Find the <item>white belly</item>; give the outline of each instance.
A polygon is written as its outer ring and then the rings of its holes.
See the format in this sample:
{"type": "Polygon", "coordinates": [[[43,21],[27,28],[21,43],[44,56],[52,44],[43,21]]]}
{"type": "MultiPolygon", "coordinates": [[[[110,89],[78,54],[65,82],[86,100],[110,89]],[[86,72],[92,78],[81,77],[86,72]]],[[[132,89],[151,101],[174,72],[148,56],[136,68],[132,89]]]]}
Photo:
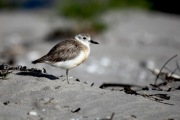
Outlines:
{"type": "Polygon", "coordinates": [[[88,54],[85,52],[81,52],[77,57],[71,60],[60,62],[53,63],[47,62],[46,63],[52,66],[58,67],[62,69],[71,69],[79,65],[84,62],[87,58],[89,53],[88,54]]]}

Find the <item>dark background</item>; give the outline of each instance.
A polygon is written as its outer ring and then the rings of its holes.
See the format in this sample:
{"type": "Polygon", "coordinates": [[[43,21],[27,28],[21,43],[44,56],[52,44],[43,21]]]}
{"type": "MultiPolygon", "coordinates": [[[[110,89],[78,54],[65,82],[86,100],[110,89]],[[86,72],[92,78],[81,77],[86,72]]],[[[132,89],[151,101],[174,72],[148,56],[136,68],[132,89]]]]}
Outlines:
{"type": "Polygon", "coordinates": [[[179,1],[177,0],[149,0],[149,1],[152,5],[152,9],[158,11],[159,11],[167,13],[180,14],[180,12],[179,1]]]}
{"type": "MultiPolygon", "coordinates": [[[[56,4],[56,2],[60,2],[64,0],[15,0],[17,1],[11,0],[0,0],[0,9],[8,8],[9,9],[20,8],[21,9],[34,9],[45,8],[49,8],[56,4]]],[[[167,13],[176,14],[180,14],[179,1],[177,0],[143,0],[149,2],[151,6],[150,9],[152,10],[159,11],[167,13]]],[[[131,3],[131,0],[127,0],[130,1],[131,3]]]]}

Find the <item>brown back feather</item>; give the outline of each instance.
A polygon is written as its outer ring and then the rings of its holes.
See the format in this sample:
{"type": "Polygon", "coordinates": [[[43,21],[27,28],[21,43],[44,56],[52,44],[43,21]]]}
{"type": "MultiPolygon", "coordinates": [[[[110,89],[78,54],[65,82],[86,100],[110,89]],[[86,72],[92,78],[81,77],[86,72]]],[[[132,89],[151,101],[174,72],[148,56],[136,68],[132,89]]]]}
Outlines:
{"type": "Polygon", "coordinates": [[[79,54],[80,50],[84,47],[80,42],[73,40],[66,40],[64,41],[63,41],[57,44],[49,51],[47,55],[44,56],[39,59],[38,58],[38,62],[41,62],[48,61],[53,63],[56,62],[64,61],[73,59],[74,58],[79,54]]]}

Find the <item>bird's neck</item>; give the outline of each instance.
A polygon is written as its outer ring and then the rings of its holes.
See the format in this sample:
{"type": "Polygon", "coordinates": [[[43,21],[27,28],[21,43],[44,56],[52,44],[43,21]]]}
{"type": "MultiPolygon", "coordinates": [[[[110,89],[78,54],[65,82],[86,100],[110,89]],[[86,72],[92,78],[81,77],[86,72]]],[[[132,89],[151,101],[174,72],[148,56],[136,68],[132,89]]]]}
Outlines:
{"type": "Polygon", "coordinates": [[[85,42],[78,40],[81,44],[85,45],[89,50],[90,48],[90,43],[89,42],[85,42]]]}
{"type": "Polygon", "coordinates": [[[82,45],[81,47],[85,50],[86,56],[87,58],[89,56],[90,52],[90,44],[87,42],[80,41],[78,40],[82,45]]]}

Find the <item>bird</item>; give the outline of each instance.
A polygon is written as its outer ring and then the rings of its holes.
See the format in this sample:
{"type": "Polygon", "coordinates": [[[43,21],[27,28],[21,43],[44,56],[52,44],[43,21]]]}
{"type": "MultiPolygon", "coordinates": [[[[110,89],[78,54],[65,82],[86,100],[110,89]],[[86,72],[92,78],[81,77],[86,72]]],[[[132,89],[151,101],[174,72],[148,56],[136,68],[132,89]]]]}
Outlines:
{"type": "Polygon", "coordinates": [[[90,53],[90,44],[99,44],[99,43],[91,39],[91,36],[87,34],[77,34],[73,37],[75,38],[64,40],[55,45],[47,54],[36,60],[32,61],[32,64],[43,63],[66,70],[66,79],[68,84],[69,84],[69,80],[68,76],[69,70],[78,66],[85,61],[88,57],[90,53]]]}

